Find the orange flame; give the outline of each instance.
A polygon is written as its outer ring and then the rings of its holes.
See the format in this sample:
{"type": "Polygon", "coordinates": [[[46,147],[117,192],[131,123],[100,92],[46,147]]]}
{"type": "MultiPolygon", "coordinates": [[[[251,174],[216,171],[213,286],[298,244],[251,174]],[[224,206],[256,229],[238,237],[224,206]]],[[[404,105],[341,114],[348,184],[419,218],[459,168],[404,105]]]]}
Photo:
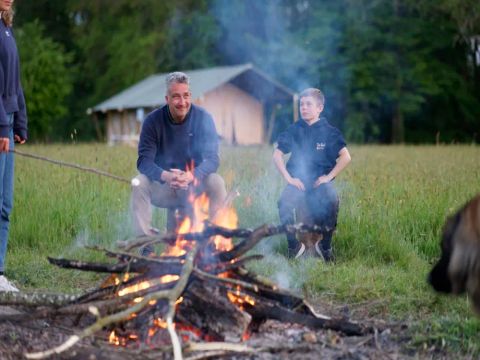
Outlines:
{"type": "Polygon", "coordinates": [[[167,327],[167,322],[161,318],[155,318],[153,322],[155,326],[159,327],[160,328],[166,329],[167,327]]]}
{"type": "MultiPolygon", "coordinates": [[[[222,208],[218,210],[212,222],[216,225],[230,229],[234,229],[238,227],[238,217],[236,212],[234,208],[228,207],[230,208],[222,208]]],[[[233,244],[230,238],[225,238],[219,235],[214,237],[215,248],[220,251],[228,251],[233,248],[233,244]]]]}
{"type": "MultiPolygon", "coordinates": [[[[180,256],[185,254],[188,249],[189,242],[183,239],[182,234],[194,232],[200,232],[204,230],[204,223],[209,217],[210,200],[205,192],[195,197],[192,192],[189,197],[189,201],[192,205],[193,213],[193,219],[186,217],[179,226],[177,230],[178,237],[177,237],[175,245],[168,248],[162,255],[169,256],[180,256]]],[[[227,228],[234,229],[238,227],[238,217],[234,208],[229,207],[219,209],[211,220],[213,224],[227,228]]],[[[215,248],[220,251],[227,251],[232,249],[233,245],[232,241],[221,236],[216,236],[214,239],[215,248]]]]}
{"type": "Polygon", "coordinates": [[[240,290],[240,286],[237,286],[235,292],[231,292],[229,291],[227,292],[227,296],[230,301],[231,302],[236,305],[242,310],[244,310],[244,305],[247,304],[251,306],[255,306],[255,301],[251,296],[244,294],[242,294],[240,290]]]}
{"type": "MultiPolygon", "coordinates": [[[[188,250],[192,243],[183,238],[184,234],[195,232],[203,232],[205,225],[205,221],[209,219],[210,201],[206,193],[203,193],[196,197],[192,191],[189,197],[189,201],[192,205],[192,218],[186,216],[176,230],[177,234],[175,245],[167,248],[161,256],[183,256],[188,250]]],[[[226,207],[218,210],[210,221],[214,224],[225,228],[234,229],[238,227],[238,217],[234,208],[226,207]]],[[[118,292],[118,296],[123,296],[147,289],[159,282],[164,283],[175,281],[179,279],[179,275],[164,275],[157,280],[149,282],[145,281],[126,287],[118,292]]],[[[227,293],[229,299],[233,303],[241,308],[246,304],[255,305],[254,299],[247,295],[241,294],[239,285],[236,290],[227,293]]],[[[109,342],[118,346],[126,346],[127,342],[139,338],[134,334],[123,337],[117,335],[113,330],[109,337],[109,342]]],[[[212,239],[217,251],[227,251],[232,249],[233,245],[232,241],[221,236],[217,236],[212,239]]],[[[202,333],[200,329],[180,324],[173,324],[178,330],[184,332],[182,337],[186,340],[185,332],[193,334],[208,341],[209,336],[202,333]]],[[[167,328],[167,323],[161,318],[156,318],[148,331],[149,338],[153,338],[158,331],[167,328]]],[[[113,279],[117,285],[123,282],[121,278],[113,279]]],[[[181,296],[176,302],[176,306],[184,300],[181,296]]],[[[143,297],[138,297],[133,300],[137,302],[142,301],[143,297]]],[[[128,274],[126,274],[123,281],[128,281],[128,274]]],[[[157,301],[150,301],[150,305],[155,305],[157,301]]],[[[196,178],[194,184],[199,184],[196,178]]],[[[133,318],[137,314],[132,314],[133,318]]],[[[221,274],[227,276],[229,274],[221,274]]]]}
{"type": "Polygon", "coordinates": [[[119,346],[120,344],[120,340],[118,336],[116,334],[114,330],[110,333],[109,338],[109,343],[119,346]]]}
{"type": "Polygon", "coordinates": [[[149,282],[148,281],[144,281],[137,284],[132,285],[120,290],[118,293],[119,296],[123,296],[132,293],[137,292],[142,290],[147,289],[151,286],[149,282]]]}
{"type": "MultiPolygon", "coordinates": [[[[153,285],[148,281],[144,281],[137,284],[134,284],[118,291],[118,296],[123,296],[143,290],[150,288],[153,285]]],[[[160,283],[166,283],[175,281],[179,279],[179,275],[165,275],[159,278],[160,283]]],[[[143,297],[139,297],[132,300],[136,303],[140,303],[143,299],[143,297]]],[[[153,300],[148,303],[152,306],[156,304],[156,300],[153,300]]]]}

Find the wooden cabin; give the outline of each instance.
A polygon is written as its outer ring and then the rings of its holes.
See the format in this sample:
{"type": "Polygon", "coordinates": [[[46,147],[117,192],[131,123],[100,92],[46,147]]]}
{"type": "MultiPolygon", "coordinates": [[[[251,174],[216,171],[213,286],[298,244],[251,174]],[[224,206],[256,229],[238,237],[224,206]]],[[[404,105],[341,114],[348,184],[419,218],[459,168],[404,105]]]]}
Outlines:
{"type": "MultiPolygon", "coordinates": [[[[275,108],[279,105],[295,103],[296,94],[285,86],[277,82],[257,69],[251,64],[233,66],[219,67],[189,71],[184,71],[190,78],[190,87],[192,94],[192,102],[203,107],[212,114],[219,135],[224,143],[243,145],[262,144],[270,142],[270,138],[275,119],[275,108]]],[[[106,133],[102,134],[98,125],[98,136],[105,139],[110,144],[124,143],[137,144],[143,120],[150,111],[165,104],[166,85],[165,81],[167,74],[152,75],[88,110],[97,126],[101,120],[106,122],[103,127],[106,133]]]]}

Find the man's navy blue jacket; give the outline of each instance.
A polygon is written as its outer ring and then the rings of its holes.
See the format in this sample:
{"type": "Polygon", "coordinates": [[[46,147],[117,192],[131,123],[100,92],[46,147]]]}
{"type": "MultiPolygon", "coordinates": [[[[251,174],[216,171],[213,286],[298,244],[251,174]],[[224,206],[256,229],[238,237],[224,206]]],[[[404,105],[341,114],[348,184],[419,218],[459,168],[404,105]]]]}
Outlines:
{"type": "Polygon", "coordinates": [[[14,113],[14,133],[18,135],[23,139],[27,139],[27,122],[26,109],[23,91],[20,82],[20,77],[19,60],[17,48],[11,27],[6,26],[4,22],[0,19],[0,93],[1,97],[0,106],[0,137],[5,138],[9,136],[9,126],[7,114],[14,113]]]}
{"type": "Polygon", "coordinates": [[[212,117],[207,111],[200,107],[192,105],[183,123],[175,123],[172,118],[167,104],[149,114],[145,119],[142,128],[139,141],[137,166],[138,170],[152,181],[160,181],[161,171],[173,169],[185,170],[193,164],[195,168],[193,173],[197,179],[202,180],[208,175],[215,172],[219,165],[218,146],[219,138],[212,117]]]}
{"type": "Polygon", "coordinates": [[[278,138],[278,149],[285,154],[292,153],[286,165],[287,170],[292,177],[300,179],[307,186],[311,186],[316,179],[323,175],[327,175],[334,167],[340,151],[346,144],[341,132],[336,128],[328,123],[325,117],[321,117],[318,121],[311,125],[309,125],[302,119],[289,126],[286,131],[282,132],[278,138]]]}

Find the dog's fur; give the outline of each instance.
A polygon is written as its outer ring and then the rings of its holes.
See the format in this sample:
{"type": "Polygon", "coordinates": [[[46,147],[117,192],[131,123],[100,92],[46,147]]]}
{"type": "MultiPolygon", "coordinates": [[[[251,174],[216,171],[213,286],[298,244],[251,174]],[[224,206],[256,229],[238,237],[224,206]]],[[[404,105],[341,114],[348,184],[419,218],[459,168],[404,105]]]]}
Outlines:
{"type": "Polygon", "coordinates": [[[440,260],[436,263],[429,275],[429,282],[436,291],[447,293],[461,294],[466,291],[472,302],[475,312],[480,316],[480,195],[477,195],[455,214],[448,218],[444,226],[441,245],[442,252],[440,260]]]}

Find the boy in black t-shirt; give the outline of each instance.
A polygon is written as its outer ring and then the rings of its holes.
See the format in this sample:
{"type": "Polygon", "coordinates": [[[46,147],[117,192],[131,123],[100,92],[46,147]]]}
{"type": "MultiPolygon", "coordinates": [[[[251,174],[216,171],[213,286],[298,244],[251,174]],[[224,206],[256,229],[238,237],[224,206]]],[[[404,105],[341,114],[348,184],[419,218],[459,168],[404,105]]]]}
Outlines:
{"type": "MultiPolygon", "coordinates": [[[[347,166],[351,158],[344,139],[339,130],[328,123],[326,119],[320,116],[324,108],[324,96],[320,90],[313,88],[308,88],[300,93],[300,109],[301,119],[292,125],[285,131],[279,135],[277,147],[274,151],[273,160],[279,171],[288,183],[281,196],[278,203],[281,224],[293,224],[295,220],[295,211],[303,211],[308,222],[331,229],[322,234],[324,238],[315,244],[316,254],[327,262],[333,259],[331,244],[332,235],[336,226],[338,210],[338,197],[332,180],[347,166]],[[288,153],[292,153],[286,165],[282,156],[288,153]]],[[[288,256],[296,259],[305,253],[305,245],[298,242],[293,234],[288,234],[288,256]]]]}

